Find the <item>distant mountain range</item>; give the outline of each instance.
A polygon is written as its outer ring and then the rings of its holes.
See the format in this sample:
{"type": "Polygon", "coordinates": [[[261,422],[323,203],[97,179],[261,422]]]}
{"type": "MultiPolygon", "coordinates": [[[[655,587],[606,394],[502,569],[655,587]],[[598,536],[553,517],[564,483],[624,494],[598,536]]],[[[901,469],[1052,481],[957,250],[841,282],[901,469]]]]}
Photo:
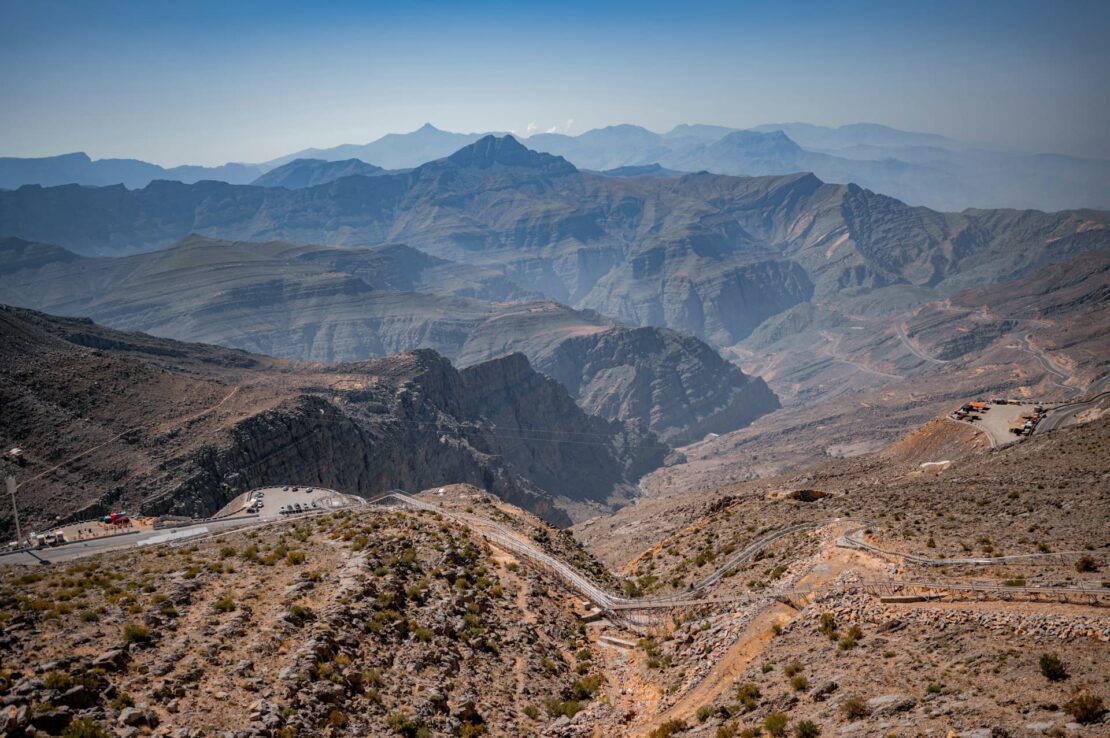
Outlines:
{"type": "MultiPolygon", "coordinates": [[[[953,214],[915,207],[853,185],[826,184],[811,174],[757,177],[692,174],[676,178],[648,176],[612,177],[582,172],[561,157],[529,150],[512,137],[487,136],[446,157],[410,170],[347,177],[299,190],[207,183],[156,182],[140,190],[70,186],[0,191],[0,231],[31,242],[56,244],[81,255],[117,256],[165,247],[192,233],[231,240],[273,240],[361,247],[403,243],[436,258],[495,273],[505,282],[494,290],[487,281],[471,281],[471,288],[491,300],[524,292],[604,315],[626,325],[666,327],[689,333],[722,348],[734,346],[768,318],[800,304],[897,285],[921,291],[947,291],[1013,278],[1044,264],[1110,245],[1110,215],[1092,210],[1048,214],[1032,211],[982,210],[953,214]]],[[[448,278],[466,281],[466,273],[441,270],[448,278]]]]}
{"type": "Polygon", "coordinates": [[[84,151],[52,157],[30,158],[0,157],[0,189],[13,189],[28,184],[47,186],[70,184],[101,186],[120,184],[130,188],[143,188],[153,180],[163,179],[190,183],[209,179],[235,184],[249,184],[269,168],[259,165],[229,163],[218,167],[184,166],[167,168],[135,159],[110,159],[92,160],[84,151]]]}
{"type": "MultiPolygon", "coordinates": [[[[521,140],[531,149],[561,156],[579,168],[625,176],[672,176],[676,172],[705,172],[750,176],[811,172],[826,183],[852,183],[920,206],[957,211],[967,208],[1031,208],[1050,211],[1072,208],[1110,208],[1110,161],[1049,154],[1031,154],[957,140],[935,134],[904,131],[876,124],[861,123],[832,128],[802,123],[782,123],[741,130],[719,126],[682,124],[663,134],[627,124],[587,131],[577,136],[543,132],[521,140]]],[[[184,166],[167,169],[136,160],[91,160],[82,153],[36,159],[0,158],[0,188],[14,189],[25,184],[53,185],[66,184],[104,185],[120,183],[130,188],[140,188],[159,178],[190,183],[209,178],[230,183],[295,188],[320,184],[352,174],[368,174],[350,162],[355,161],[389,170],[411,169],[445,156],[490,134],[448,132],[427,124],[408,134],[389,134],[367,144],[305,150],[259,164],[230,164],[212,168],[184,166]]]]}

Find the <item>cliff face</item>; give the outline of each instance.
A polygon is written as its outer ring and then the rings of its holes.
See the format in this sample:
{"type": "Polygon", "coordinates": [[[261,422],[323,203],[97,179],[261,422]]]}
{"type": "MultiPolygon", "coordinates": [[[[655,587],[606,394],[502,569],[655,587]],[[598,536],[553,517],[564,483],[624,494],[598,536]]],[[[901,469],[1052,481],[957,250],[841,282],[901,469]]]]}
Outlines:
{"type": "Polygon", "coordinates": [[[0,443],[25,449],[28,465],[19,471],[21,508],[34,525],[53,517],[86,517],[119,506],[151,513],[209,514],[246,489],[269,484],[317,484],[368,497],[395,488],[413,491],[456,482],[472,483],[560,525],[571,521],[552,501],[555,496],[601,503],[632,488],[639,475],[661,464],[667,450],[652,434],[585,414],[561,386],[532,369],[522,356],[512,356],[459,373],[444,357],[426,350],[358,363],[322,367],[104,329],[88,321],[60,319],[5,307],[0,312],[0,394],[5,410],[0,443]]]}
{"type": "Polygon", "coordinates": [[[490,426],[501,453],[512,465],[545,489],[572,499],[603,500],[627,487],[644,473],[661,465],[668,450],[651,435],[635,426],[586,414],[559,383],[536,372],[521,353],[470,367],[462,372],[467,416],[485,419],[490,426]]]}
{"type": "Polygon", "coordinates": [[[651,430],[671,444],[687,442],[710,432],[725,432],[746,426],[758,417],[779,408],[778,399],[760,378],[750,378],[704,343],[690,336],[664,329],[614,329],[590,335],[569,338],[538,363],[537,367],[566,386],[587,412],[613,419],[647,418],[651,430]]]}

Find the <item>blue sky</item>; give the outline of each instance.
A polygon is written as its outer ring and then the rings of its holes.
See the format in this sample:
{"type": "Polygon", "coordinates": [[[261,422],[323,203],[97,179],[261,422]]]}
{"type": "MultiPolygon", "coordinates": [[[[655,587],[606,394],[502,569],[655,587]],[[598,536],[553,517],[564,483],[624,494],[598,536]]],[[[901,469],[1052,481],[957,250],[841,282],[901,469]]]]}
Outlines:
{"type": "Polygon", "coordinates": [[[96,158],[130,156],[166,165],[265,160],[300,149],[370,141],[388,132],[413,130],[427,121],[448,130],[555,130],[575,132],[628,121],[661,131],[683,121],[742,126],[797,120],[829,125],[865,121],[1042,151],[1110,158],[1110,3],[1081,0],[982,2],[628,2],[501,3],[497,2],[224,2],[0,0],[0,155],[35,156],[82,150],[96,158]]]}

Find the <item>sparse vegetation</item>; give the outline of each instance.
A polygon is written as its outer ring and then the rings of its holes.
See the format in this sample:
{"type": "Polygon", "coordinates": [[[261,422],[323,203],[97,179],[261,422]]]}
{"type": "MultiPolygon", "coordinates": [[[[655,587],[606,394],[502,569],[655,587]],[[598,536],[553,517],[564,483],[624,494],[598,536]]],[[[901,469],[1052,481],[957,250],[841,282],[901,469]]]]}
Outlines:
{"type": "Polygon", "coordinates": [[[1083,555],[1076,561],[1075,568],[1078,573],[1088,573],[1097,572],[1099,569],[1098,565],[1095,559],[1088,555],[1083,555]]]}
{"type": "Polygon", "coordinates": [[[654,729],[648,734],[649,738],[669,738],[684,731],[688,728],[684,720],[678,719],[672,719],[666,721],[654,729]]]}
{"type": "Polygon", "coordinates": [[[763,724],[764,729],[772,736],[779,738],[785,735],[787,726],[789,722],[789,717],[786,713],[780,712],[772,712],[765,717],[763,724]]]}
{"type": "Polygon", "coordinates": [[[1043,676],[1050,681],[1061,681],[1067,678],[1068,674],[1065,665],[1056,653],[1043,653],[1039,658],[1039,667],[1043,676]]]}
{"type": "Polygon", "coordinates": [[[803,720],[796,725],[794,731],[795,738],[818,738],[821,734],[820,729],[816,723],[810,720],[803,720]]]}
{"type": "Polygon", "coordinates": [[[840,709],[842,716],[849,721],[855,721],[869,716],[871,712],[870,708],[865,700],[858,696],[850,696],[841,704],[840,709]]]}
{"type": "Polygon", "coordinates": [[[1064,711],[1073,717],[1078,722],[1084,724],[1090,724],[1100,719],[1104,711],[1102,698],[1089,689],[1080,689],[1063,706],[1064,711]]]}
{"type": "Polygon", "coordinates": [[[123,638],[124,642],[138,645],[144,645],[150,643],[153,639],[150,629],[140,624],[131,623],[124,626],[123,633],[123,638]]]}

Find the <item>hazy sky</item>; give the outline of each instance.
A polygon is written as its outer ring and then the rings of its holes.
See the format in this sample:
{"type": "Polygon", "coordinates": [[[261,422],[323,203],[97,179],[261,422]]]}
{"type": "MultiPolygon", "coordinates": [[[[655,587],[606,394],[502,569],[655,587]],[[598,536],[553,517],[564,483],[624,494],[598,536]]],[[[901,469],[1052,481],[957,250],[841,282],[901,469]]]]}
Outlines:
{"type": "Polygon", "coordinates": [[[130,156],[164,164],[262,161],[304,148],[368,142],[388,132],[413,130],[425,122],[460,131],[552,129],[573,132],[629,121],[661,132],[682,121],[741,126],[797,120],[829,125],[866,121],[1043,151],[1110,158],[1110,0],[911,2],[907,0],[815,2],[579,2],[335,2],[231,1],[0,0],[0,155],[37,156],[84,150],[95,158],[130,156]]]}

